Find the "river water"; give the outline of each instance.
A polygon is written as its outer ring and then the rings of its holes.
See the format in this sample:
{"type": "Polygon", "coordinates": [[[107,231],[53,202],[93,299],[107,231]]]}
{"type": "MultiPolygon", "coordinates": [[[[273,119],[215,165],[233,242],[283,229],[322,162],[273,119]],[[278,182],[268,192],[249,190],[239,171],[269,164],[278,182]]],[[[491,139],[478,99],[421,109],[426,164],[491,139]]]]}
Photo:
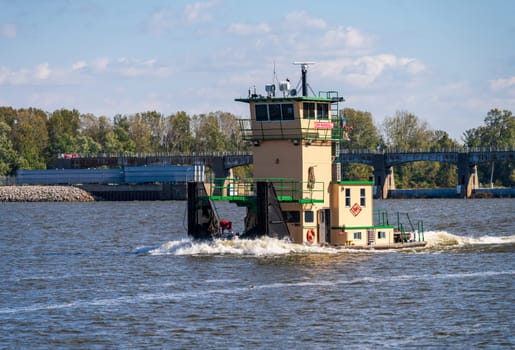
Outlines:
{"type": "MultiPolygon", "coordinates": [[[[412,218],[425,220],[427,248],[377,252],[345,251],[296,245],[272,239],[193,243],[185,236],[186,202],[6,203],[0,205],[0,349],[84,349],[127,348],[206,349],[511,349],[515,348],[515,199],[418,199],[375,201],[376,207],[410,212],[412,218]]],[[[242,209],[223,203],[217,203],[220,213],[241,228],[242,209]]]]}

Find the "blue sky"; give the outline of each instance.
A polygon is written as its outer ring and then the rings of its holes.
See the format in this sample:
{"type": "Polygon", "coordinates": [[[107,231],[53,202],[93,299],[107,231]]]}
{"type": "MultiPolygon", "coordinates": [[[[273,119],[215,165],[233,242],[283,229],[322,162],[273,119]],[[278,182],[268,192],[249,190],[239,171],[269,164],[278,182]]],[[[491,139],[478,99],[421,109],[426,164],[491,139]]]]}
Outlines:
{"type": "Polygon", "coordinates": [[[481,125],[488,111],[493,108],[515,110],[515,0],[420,1],[402,0],[321,1],[305,0],[257,1],[216,0],[194,1],[14,0],[0,0],[0,105],[18,108],[35,107],[51,112],[60,108],[78,109],[82,113],[110,116],[155,110],[166,115],[181,111],[191,114],[225,111],[244,117],[248,116],[248,105],[233,101],[239,97],[246,97],[249,87],[256,86],[257,91],[264,93],[264,85],[273,82],[274,63],[278,80],[289,78],[295,86],[299,78],[299,67],[291,63],[295,61],[315,61],[309,72],[310,85],[314,91],[336,90],[347,99],[344,106],[372,113],[375,123],[380,125],[385,117],[395,115],[396,111],[407,111],[416,115],[433,129],[446,131],[459,142],[465,130],[481,125]]]}

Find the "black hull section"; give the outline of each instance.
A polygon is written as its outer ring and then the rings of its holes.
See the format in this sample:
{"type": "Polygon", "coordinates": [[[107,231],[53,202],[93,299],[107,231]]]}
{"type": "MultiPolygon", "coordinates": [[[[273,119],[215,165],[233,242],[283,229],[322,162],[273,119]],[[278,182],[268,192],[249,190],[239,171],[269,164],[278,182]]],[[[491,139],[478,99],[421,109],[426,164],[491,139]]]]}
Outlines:
{"type": "MultiPolygon", "coordinates": [[[[246,203],[247,207],[247,212],[245,232],[238,235],[241,238],[254,238],[266,236],[282,239],[290,237],[288,228],[284,220],[282,212],[272,183],[268,182],[257,182],[255,202],[253,201],[246,203]]],[[[227,233],[222,230],[219,219],[212,201],[209,198],[202,182],[188,182],[188,235],[197,240],[209,240],[217,238],[230,238],[236,236],[231,232],[227,233]]]]}
{"type": "Polygon", "coordinates": [[[256,216],[255,225],[252,227],[246,228],[246,232],[243,235],[243,237],[253,238],[263,236],[268,236],[280,239],[288,238],[290,237],[288,228],[284,220],[282,212],[272,183],[268,182],[256,182],[256,216]]]}
{"type": "Polygon", "coordinates": [[[194,238],[192,239],[204,240],[211,239],[219,234],[219,220],[213,204],[208,196],[203,182],[188,182],[188,234],[194,238]]]}

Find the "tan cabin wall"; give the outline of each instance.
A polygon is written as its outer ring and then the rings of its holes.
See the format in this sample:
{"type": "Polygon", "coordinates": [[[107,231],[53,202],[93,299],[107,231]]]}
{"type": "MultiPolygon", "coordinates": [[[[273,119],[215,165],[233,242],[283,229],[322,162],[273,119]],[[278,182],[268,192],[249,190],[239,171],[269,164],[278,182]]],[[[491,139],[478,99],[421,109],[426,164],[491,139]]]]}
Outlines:
{"type": "Polygon", "coordinates": [[[364,184],[359,184],[331,183],[331,206],[333,214],[332,219],[332,226],[370,226],[373,221],[373,208],[372,185],[364,184]],[[365,204],[361,203],[360,189],[365,189],[365,204]],[[346,204],[346,189],[350,189],[350,203],[346,204]],[[359,212],[358,212],[352,208],[356,206],[359,212]]]}
{"type": "MultiPolygon", "coordinates": [[[[329,190],[332,179],[331,145],[327,144],[325,145],[303,145],[302,148],[303,152],[302,171],[302,179],[304,190],[308,191],[309,171],[310,167],[313,167],[313,171],[315,179],[315,186],[313,194],[313,198],[324,198],[324,203],[316,203],[317,207],[325,207],[329,206],[329,190]]],[[[305,194],[309,194],[309,192],[305,192],[305,194]]]]}
{"type": "Polygon", "coordinates": [[[372,183],[360,182],[355,183],[349,182],[344,182],[340,183],[332,183],[330,186],[330,205],[332,213],[331,218],[331,243],[336,244],[345,244],[366,245],[368,241],[367,229],[373,227],[373,212],[372,183]],[[349,203],[346,203],[346,192],[347,188],[350,192],[349,203]],[[354,238],[354,232],[361,232],[361,239],[354,238]],[[361,189],[365,190],[364,203],[361,200],[361,189]]]}
{"type": "Polygon", "coordinates": [[[298,180],[302,180],[298,177],[302,174],[302,154],[299,146],[287,140],[276,140],[261,143],[259,146],[254,146],[252,151],[253,153],[253,161],[254,165],[253,170],[255,178],[277,178],[280,173],[282,178],[290,178],[298,180]]]}

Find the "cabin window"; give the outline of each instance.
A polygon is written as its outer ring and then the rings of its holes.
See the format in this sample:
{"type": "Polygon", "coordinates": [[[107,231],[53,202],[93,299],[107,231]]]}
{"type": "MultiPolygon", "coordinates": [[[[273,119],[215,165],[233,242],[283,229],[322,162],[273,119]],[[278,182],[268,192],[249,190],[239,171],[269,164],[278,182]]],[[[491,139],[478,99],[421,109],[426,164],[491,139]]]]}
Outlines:
{"type": "Polygon", "coordinates": [[[269,119],[272,121],[280,121],[281,119],[281,108],[280,104],[270,104],[269,107],[269,119]]]}
{"type": "Polygon", "coordinates": [[[308,223],[314,222],[314,212],[312,211],[305,211],[304,214],[304,218],[305,222],[310,222],[308,223]]]}
{"type": "Polygon", "coordinates": [[[350,207],[351,203],[351,193],[350,188],[346,188],[345,191],[345,207],[350,207]]]}
{"type": "Polygon", "coordinates": [[[294,111],[293,104],[281,104],[282,114],[282,119],[285,120],[294,120],[294,111]]]}
{"type": "Polygon", "coordinates": [[[361,240],[362,236],[361,232],[354,232],[354,235],[353,233],[354,240],[361,240]]]}
{"type": "Polygon", "coordinates": [[[385,239],[386,237],[386,232],[382,231],[378,231],[378,239],[385,239]]]}
{"type": "Polygon", "coordinates": [[[256,121],[268,121],[268,106],[265,104],[256,104],[255,107],[255,111],[256,121]]]}
{"type": "Polygon", "coordinates": [[[283,211],[283,217],[285,222],[288,223],[300,223],[300,212],[298,211],[283,211]]]}
{"type": "Polygon", "coordinates": [[[317,118],[320,119],[328,119],[329,115],[328,110],[328,104],[324,104],[318,103],[317,106],[317,118]]]}
{"type": "Polygon", "coordinates": [[[362,206],[366,206],[366,190],[363,188],[361,188],[360,191],[360,205],[362,206]]]}
{"type": "Polygon", "coordinates": [[[315,119],[315,103],[309,102],[304,102],[303,105],[303,118],[306,119],[315,119]]]}
{"type": "Polygon", "coordinates": [[[281,104],[276,103],[272,104],[255,104],[255,113],[256,121],[287,121],[294,120],[294,108],[292,103],[281,104]]]}

